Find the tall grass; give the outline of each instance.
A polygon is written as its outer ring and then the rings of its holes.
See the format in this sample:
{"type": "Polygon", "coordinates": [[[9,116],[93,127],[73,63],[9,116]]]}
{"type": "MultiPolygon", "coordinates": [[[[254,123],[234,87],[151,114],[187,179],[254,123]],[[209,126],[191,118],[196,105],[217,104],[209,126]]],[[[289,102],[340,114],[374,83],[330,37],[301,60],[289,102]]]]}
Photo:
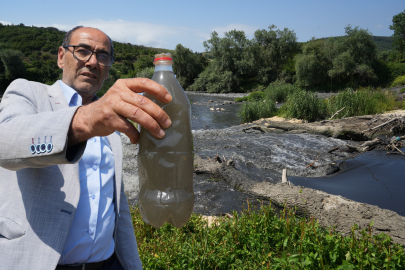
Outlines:
{"type": "Polygon", "coordinates": [[[319,100],[315,93],[306,91],[289,84],[270,85],[264,92],[257,91],[245,98],[249,103],[243,105],[240,110],[239,115],[244,122],[249,122],[266,117],[270,117],[276,114],[288,118],[296,118],[311,121],[321,120],[330,117],[336,112],[344,108],[346,108],[333,118],[338,118],[382,113],[390,110],[399,109],[405,109],[405,102],[397,101],[395,96],[392,92],[379,89],[369,88],[361,88],[355,91],[351,88],[347,88],[336,95],[326,100],[319,100]],[[282,101],[286,100],[286,102],[278,111],[269,104],[275,100],[282,101]]]}
{"type": "Polygon", "coordinates": [[[298,87],[291,84],[281,83],[279,84],[272,84],[268,86],[265,90],[266,95],[265,99],[269,99],[278,102],[284,102],[287,100],[287,96],[297,91],[298,91],[302,89],[298,87]]]}
{"type": "Polygon", "coordinates": [[[276,114],[277,110],[275,106],[274,101],[270,100],[264,100],[260,101],[256,101],[250,102],[243,104],[239,111],[238,110],[238,115],[242,120],[244,122],[251,122],[261,118],[266,118],[274,116],[276,114]]]}
{"type": "Polygon", "coordinates": [[[322,100],[318,99],[315,93],[305,91],[300,89],[294,92],[287,97],[287,102],[281,107],[280,114],[290,118],[305,119],[303,120],[314,121],[324,119],[326,112],[326,108],[325,104],[322,100]]]}
{"type": "Polygon", "coordinates": [[[372,224],[365,230],[359,231],[355,224],[347,237],[335,232],[335,228],[322,229],[315,219],[306,220],[295,215],[294,211],[286,208],[278,217],[271,206],[262,206],[260,210],[254,212],[248,204],[246,209],[240,214],[232,213],[233,219],[223,218],[209,229],[202,216],[193,214],[191,218],[185,226],[179,229],[167,224],[156,230],[142,221],[138,208],[132,209],[132,216],[140,257],[145,269],[316,269],[405,269],[405,256],[404,249],[398,244],[392,244],[390,237],[384,234],[373,236],[372,231],[372,224]]]}
{"type": "Polygon", "coordinates": [[[395,97],[392,93],[387,91],[385,92],[380,89],[365,88],[355,91],[350,88],[348,88],[343,91],[339,92],[337,96],[331,97],[328,101],[328,111],[330,116],[335,112],[345,107],[345,109],[335,118],[340,118],[344,116],[348,117],[380,113],[390,110],[392,110],[399,106],[400,107],[399,103],[395,101],[395,97]]]}

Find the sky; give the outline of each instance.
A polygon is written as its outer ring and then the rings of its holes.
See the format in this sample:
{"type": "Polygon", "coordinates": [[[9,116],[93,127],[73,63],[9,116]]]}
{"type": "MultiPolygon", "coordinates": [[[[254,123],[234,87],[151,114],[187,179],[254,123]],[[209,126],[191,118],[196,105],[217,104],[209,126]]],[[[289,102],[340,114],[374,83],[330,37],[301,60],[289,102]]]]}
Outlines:
{"type": "Polygon", "coordinates": [[[344,28],[349,25],[369,30],[374,36],[391,36],[394,32],[388,28],[392,23],[393,16],[405,10],[405,0],[334,0],[308,0],[260,1],[256,0],[244,1],[235,0],[177,1],[128,1],[124,0],[106,1],[102,0],[98,1],[73,0],[69,1],[31,0],[2,1],[0,8],[0,23],[5,24],[18,24],[22,23],[27,26],[55,27],[61,30],[67,31],[77,25],[95,27],[103,31],[115,41],[173,50],[179,43],[195,52],[205,52],[203,42],[209,39],[212,32],[216,31],[221,37],[226,32],[234,29],[244,31],[248,38],[253,39],[255,30],[266,29],[273,24],[280,30],[287,28],[294,31],[299,42],[309,41],[312,37],[319,38],[334,36],[341,36],[345,34],[344,28]]]}

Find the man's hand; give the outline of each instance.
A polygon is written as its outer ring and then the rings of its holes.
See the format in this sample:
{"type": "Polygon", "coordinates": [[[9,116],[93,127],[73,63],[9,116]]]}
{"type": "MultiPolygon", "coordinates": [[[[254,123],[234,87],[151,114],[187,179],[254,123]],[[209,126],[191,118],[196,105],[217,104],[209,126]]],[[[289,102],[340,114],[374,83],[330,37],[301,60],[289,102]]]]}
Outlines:
{"type": "Polygon", "coordinates": [[[95,136],[107,136],[116,131],[124,133],[130,138],[131,143],[135,144],[139,138],[139,133],[132,123],[126,119],[132,120],[150,131],[156,138],[162,138],[165,134],[162,128],[168,128],[171,124],[169,117],[159,106],[147,98],[137,93],[145,92],[154,96],[163,102],[167,103],[171,101],[172,97],[164,87],[151,80],[143,78],[136,78],[134,79],[121,79],[116,82],[101,99],[88,105],[78,108],[73,118],[68,136],[68,145],[70,146],[84,141],[95,136]]]}

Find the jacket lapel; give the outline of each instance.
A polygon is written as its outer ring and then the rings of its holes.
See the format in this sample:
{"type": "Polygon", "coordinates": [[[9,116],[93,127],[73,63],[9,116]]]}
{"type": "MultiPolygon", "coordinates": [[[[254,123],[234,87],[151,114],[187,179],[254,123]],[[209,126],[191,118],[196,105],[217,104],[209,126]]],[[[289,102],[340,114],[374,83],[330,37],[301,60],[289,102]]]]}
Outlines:
{"type": "Polygon", "coordinates": [[[56,81],[53,85],[48,88],[48,93],[50,97],[51,105],[53,109],[53,111],[56,111],[64,108],[68,108],[70,106],[69,105],[66,100],[66,98],[60,86],[60,85],[59,81],[56,81]]]}
{"type": "Polygon", "coordinates": [[[115,167],[115,189],[116,207],[116,211],[117,216],[119,214],[120,206],[121,184],[122,186],[122,148],[121,139],[119,134],[120,133],[116,131],[107,137],[110,144],[110,146],[114,155],[115,167]]]}

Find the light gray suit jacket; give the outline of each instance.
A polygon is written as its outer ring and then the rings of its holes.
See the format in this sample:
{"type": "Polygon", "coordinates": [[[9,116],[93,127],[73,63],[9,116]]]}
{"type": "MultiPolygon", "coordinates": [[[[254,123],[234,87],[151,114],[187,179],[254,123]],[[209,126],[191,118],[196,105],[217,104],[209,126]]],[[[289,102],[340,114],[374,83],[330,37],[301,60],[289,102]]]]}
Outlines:
{"type": "MultiPolygon", "coordinates": [[[[69,107],[58,81],[51,86],[19,79],[10,84],[3,97],[0,108],[0,269],[31,269],[36,270],[55,269],[65,244],[79,200],[80,190],[78,162],[82,155],[86,146],[86,142],[79,144],[76,148],[67,147],[67,135],[71,121],[78,107],[69,107]],[[34,144],[45,143],[49,143],[51,135],[53,147],[50,152],[32,153],[30,148],[34,139],[34,144]]],[[[115,187],[114,198],[116,221],[114,234],[116,255],[126,270],[142,269],[129,208],[122,182],[122,147],[119,134],[117,132],[107,136],[115,159],[115,187]]]]}

